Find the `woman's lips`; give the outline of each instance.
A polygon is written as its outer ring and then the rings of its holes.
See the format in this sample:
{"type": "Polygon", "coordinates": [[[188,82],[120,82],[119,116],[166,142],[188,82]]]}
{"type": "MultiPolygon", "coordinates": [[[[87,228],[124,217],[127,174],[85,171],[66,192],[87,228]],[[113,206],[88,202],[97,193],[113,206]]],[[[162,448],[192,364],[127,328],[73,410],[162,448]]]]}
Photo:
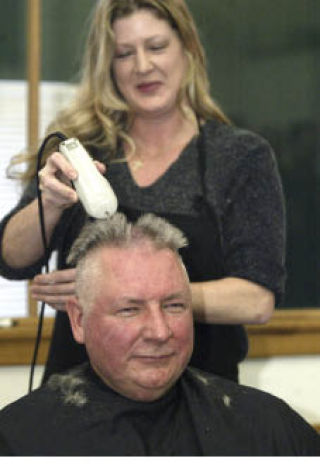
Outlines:
{"type": "Polygon", "coordinates": [[[161,85],[161,83],[159,82],[151,82],[147,83],[142,83],[137,86],[138,90],[143,93],[152,93],[156,91],[161,85]]]}

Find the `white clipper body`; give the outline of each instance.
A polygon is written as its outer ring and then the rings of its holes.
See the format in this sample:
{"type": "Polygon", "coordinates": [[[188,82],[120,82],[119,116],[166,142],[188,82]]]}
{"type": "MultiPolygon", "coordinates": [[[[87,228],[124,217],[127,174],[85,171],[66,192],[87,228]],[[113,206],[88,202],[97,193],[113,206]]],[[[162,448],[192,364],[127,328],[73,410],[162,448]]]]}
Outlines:
{"type": "Polygon", "coordinates": [[[73,181],[75,188],[80,200],[88,215],[95,218],[102,219],[108,218],[116,212],[118,205],[117,199],[112,188],[106,178],[99,172],[92,159],[77,138],[70,138],[60,143],[59,148],[60,152],[64,155],[78,173],[77,179],[73,181]]]}

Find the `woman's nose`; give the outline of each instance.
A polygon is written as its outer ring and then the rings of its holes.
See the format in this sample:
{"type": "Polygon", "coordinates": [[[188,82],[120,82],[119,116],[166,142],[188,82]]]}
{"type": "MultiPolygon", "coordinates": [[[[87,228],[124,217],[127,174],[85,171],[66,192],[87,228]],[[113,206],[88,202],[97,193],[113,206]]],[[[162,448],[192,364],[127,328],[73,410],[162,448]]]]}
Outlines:
{"type": "Polygon", "coordinates": [[[136,54],[136,62],[135,64],[136,72],[143,74],[144,74],[152,70],[153,66],[151,59],[151,58],[148,53],[144,50],[138,50],[136,54]]]}

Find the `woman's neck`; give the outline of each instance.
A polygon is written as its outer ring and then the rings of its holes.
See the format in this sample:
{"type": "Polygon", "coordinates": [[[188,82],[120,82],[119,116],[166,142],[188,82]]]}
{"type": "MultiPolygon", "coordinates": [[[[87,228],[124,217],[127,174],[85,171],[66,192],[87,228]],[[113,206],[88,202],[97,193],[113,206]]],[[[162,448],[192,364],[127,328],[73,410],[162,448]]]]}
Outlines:
{"type": "Polygon", "coordinates": [[[137,118],[134,122],[130,131],[131,136],[135,142],[137,151],[141,155],[148,153],[151,155],[158,153],[161,148],[163,150],[171,146],[183,145],[198,133],[198,126],[196,122],[186,118],[179,112],[169,117],[155,118],[137,118]]]}
{"type": "Polygon", "coordinates": [[[127,161],[132,175],[136,183],[140,186],[149,186],[165,173],[172,164],[178,159],[184,148],[199,131],[198,126],[196,122],[186,118],[180,114],[170,118],[155,119],[143,120],[142,118],[136,119],[131,129],[130,134],[135,143],[136,150],[134,154],[128,157],[127,161]]]}

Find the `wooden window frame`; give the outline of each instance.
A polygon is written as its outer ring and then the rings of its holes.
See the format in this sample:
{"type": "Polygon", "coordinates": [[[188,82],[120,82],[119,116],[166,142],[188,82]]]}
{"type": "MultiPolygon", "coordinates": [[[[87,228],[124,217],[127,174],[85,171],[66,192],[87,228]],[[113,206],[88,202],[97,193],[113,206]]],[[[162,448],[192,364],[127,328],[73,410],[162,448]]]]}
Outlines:
{"type": "MultiPolygon", "coordinates": [[[[270,357],[280,355],[303,355],[320,353],[320,309],[294,309],[290,310],[276,310],[268,324],[247,326],[250,347],[248,358],[270,357]]],[[[0,365],[29,365],[32,359],[37,329],[37,317],[13,319],[15,325],[10,328],[0,329],[0,365]]],[[[54,318],[44,318],[43,323],[43,328],[37,363],[44,364],[46,360],[53,326],[54,318]]],[[[320,433],[320,423],[311,425],[320,433]]]]}
{"type": "MultiPolygon", "coordinates": [[[[247,326],[249,341],[249,351],[248,358],[269,357],[283,355],[301,355],[320,354],[320,308],[312,309],[297,309],[277,310],[269,322],[263,325],[253,325],[247,326]]],[[[41,0],[28,0],[28,35],[27,39],[28,47],[28,143],[28,147],[36,147],[38,143],[39,111],[39,92],[41,53],[41,0]]],[[[29,365],[33,355],[38,323],[36,302],[29,297],[29,317],[13,319],[13,327],[0,329],[0,365],[29,365]]],[[[41,342],[39,349],[37,363],[41,365],[45,363],[47,356],[54,322],[54,318],[44,318],[41,342]]],[[[316,429],[320,432],[320,425],[314,425],[316,429]]]]}
{"type": "MultiPolygon", "coordinates": [[[[268,324],[247,326],[249,341],[249,351],[248,358],[261,358],[283,355],[291,356],[301,355],[320,354],[320,309],[293,309],[289,310],[276,310],[268,324]]],[[[33,354],[38,321],[35,317],[13,319],[14,326],[10,328],[0,329],[0,365],[30,365],[33,354]]],[[[53,318],[44,318],[41,342],[39,349],[37,363],[41,365],[45,363],[50,343],[54,320],[53,318]]],[[[311,425],[320,433],[320,423],[311,425]]]]}
{"type": "Polygon", "coordinates": [[[320,308],[293,309],[276,310],[269,322],[263,325],[253,325],[247,326],[249,341],[249,349],[248,358],[269,357],[287,355],[313,355],[320,354],[320,308]]]}
{"type": "MultiPolygon", "coordinates": [[[[247,327],[250,344],[249,357],[267,357],[281,355],[320,354],[320,309],[301,309],[277,310],[269,323],[262,325],[251,325],[247,327]]],[[[27,120],[28,130],[28,147],[36,147],[38,143],[39,131],[39,89],[41,62],[41,0],[28,0],[27,51],[28,97],[28,116],[27,120]]],[[[0,329],[0,364],[9,365],[28,364],[31,358],[37,327],[37,303],[28,296],[28,317],[13,320],[15,324],[12,328],[0,329]]],[[[44,364],[50,340],[53,324],[53,318],[44,318],[43,333],[38,362],[44,364]]]]}
{"type": "MultiPolygon", "coordinates": [[[[249,358],[283,355],[320,354],[320,308],[315,309],[301,309],[277,310],[267,325],[251,325],[247,327],[250,345],[249,358]]],[[[28,0],[27,53],[28,97],[28,116],[27,120],[28,130],[28,147],[36,147],[38,143],[39,131],[39,89],[41,62],[41,0],[28,0]]],[[[12,328],[0,329],[0,364],[9,365],[28,364],[31,358],[37,327],[37,303],[28,296],[28,317],[13,320],[15,324],[12,328]]],[[[44,322],[42,342],[39,353],[39,363],[44,363],[50,341],[53,324],[53,318],[45,318],[44,322]]]]}
{"type": "MultiPolygon", "coordinates": [[[[310,309],[296,309],[276,310],[268,323],[261,325],[254,325],[246,326],[249,339],[249,349],[248,358],[264,358],[276,356],[311,355],[320,354],[320,308],[310,309]]],[[[22,365],[29,364],[32,358],[37,329],[38,321],[35,317],[13,319],[13,327],[0,329],[0,365],[22,365]]],[[[38,359],[39,364],[45,363],[52,333],[54,318],[44,318],[42,337],[38,359]]]]}

